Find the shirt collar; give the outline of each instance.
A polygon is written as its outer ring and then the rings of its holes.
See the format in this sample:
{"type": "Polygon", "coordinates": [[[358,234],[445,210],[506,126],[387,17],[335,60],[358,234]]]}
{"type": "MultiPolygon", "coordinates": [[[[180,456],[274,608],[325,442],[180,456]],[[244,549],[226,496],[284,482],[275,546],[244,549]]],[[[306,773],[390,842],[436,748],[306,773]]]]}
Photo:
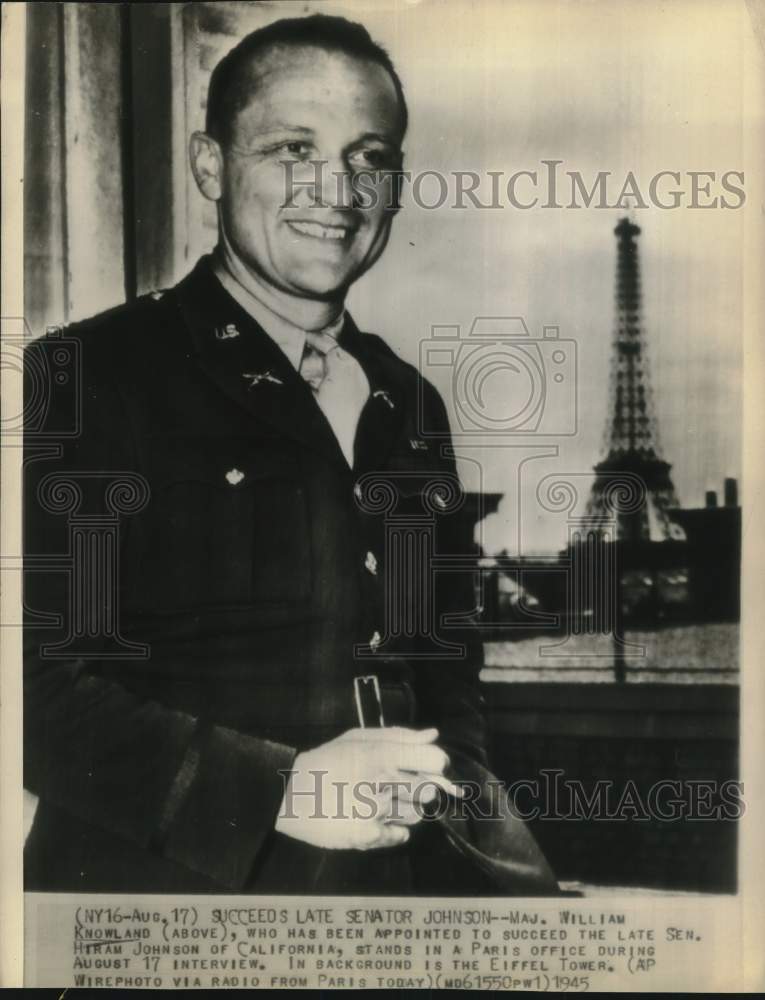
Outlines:
{"type": "MultiPolygon", "coordinates": [[[[305,348],[306,332],[276,313],[262,302],[229,273],[219,256],[215,253],[212,260],[213,272],[229,295],[253,318],[284,353],[296,371],[299,371],[305,348]]],[[[317,332],[327,334],[336,339],[342,330],[345,319],[344,310],[335,321],[317,332]]]]}

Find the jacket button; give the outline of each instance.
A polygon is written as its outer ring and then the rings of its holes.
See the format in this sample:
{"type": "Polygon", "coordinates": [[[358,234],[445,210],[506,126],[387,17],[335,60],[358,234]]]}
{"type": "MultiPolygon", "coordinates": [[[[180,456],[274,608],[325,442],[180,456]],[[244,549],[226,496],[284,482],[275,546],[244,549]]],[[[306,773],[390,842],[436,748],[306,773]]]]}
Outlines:
{"type": "Polygon", "coordinates": [[[356,501],[361,502],[362,498],[362,489],[359,483],[355,483],[353,490],[356,501]]]}
{"type": "Polygon", "coordinates": [[[381,636],[379,631],[375,630],[372,636],[369,641],[369,645],[373,652],[375,653],[381,642],[381,636]]]}
{"type": "Polygon", "coordinates": [[[373,552],[368,551],[366,555],[365,564],[364,564],[369,573],[376,576],[377,574],[377,560],[373,552]]]}

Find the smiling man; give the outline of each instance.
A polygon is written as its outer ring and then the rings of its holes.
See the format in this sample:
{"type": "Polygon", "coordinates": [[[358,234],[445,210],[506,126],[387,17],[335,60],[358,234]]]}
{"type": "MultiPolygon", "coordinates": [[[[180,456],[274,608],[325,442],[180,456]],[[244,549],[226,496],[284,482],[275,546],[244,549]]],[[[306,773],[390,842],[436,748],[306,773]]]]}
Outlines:
{"type": "MultiPolygon", "coordinates": [[[[425,822],[422,806],[459,803],[466,778],[485,775],[485,730],[478,684],[480,645],[465,622],[474,606],[469,559],[466,572],[433,573],[431,556],[470,553],[469,525],[459,515],[459,493],[444,407],[436,392],[376,336],[359,332],[343,307],[347,290],[384,252],[393,219],[407,113],[402,87],[388,56],[358,24],[320,15],[276,22],[244,39],[215,69],[210,85],[206,129],[190,139],[191,165],[199,190],[218,206],[219,244],[178,286],[70,328],[81,358],[81,433],[52,456],[27,463],[26,557],[69,552],[72,524],[112,524],[120,512],[119,558],[89,556],[73,574],[27,570],[26,604],[38,615],[25,634],[25,783],[41,799],[25,856],[26,888],[69,891],[486,892],[502,853],[492,844],[487,868],[463,820],[425,822]],[[403,518],[425,548],[402,576],[389,516],[403,518]],[[442,436],[422,438],[419,419],[442,436]]],[[[551,891],[556,884],[523,825],[503,813],[500,831],[509,836],[504,890],[551,891]]],[[[62,391],[50,400],[49,426],[58,427],[72,396],[62,391]]]]}
{"type": "Polygon", "coordinates": [[[402,89],[387,56],[358,28],[336,19],[317,17],[277,23],[249,37],[220,63],[212,75],[207,112],[207,134],[196,133],[191,142],[192,167],[202,194],[218,202],[224,263],[237,280],[256,289],[264,304],[312,327],[336,319],[349,286],[373,265],[385,248],[393,215],[390,196],[367,197],[368,208],[361,209],[356,180],[379,172],[382,184],[389,172],[399,169],[407,116],[402,89]]]}

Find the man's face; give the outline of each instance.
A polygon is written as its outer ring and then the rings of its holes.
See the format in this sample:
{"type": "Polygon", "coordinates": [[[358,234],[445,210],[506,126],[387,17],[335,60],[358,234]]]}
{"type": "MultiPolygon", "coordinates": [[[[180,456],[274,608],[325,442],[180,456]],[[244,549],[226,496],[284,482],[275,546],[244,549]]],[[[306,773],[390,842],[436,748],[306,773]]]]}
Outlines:
{"type": "Polygon", "coordinates": [[[307,298],[329,298],[342,292],[376,261],[385,246],[392,218],[390,177],[376,189],[379,197],[361,202],[352,196],[351,179],[359,172],[396,169],[400,165],[401,117],[393,81],[382,66],[312,47],[288,47],[269,51],[253,71],[253,97],[232,121],[231,140],[224,149],[221,207],[222,224],[229,243],[246,267],[282,290],[307,298]],[[319,175],[310,160],[324,162],[319,175]]]}

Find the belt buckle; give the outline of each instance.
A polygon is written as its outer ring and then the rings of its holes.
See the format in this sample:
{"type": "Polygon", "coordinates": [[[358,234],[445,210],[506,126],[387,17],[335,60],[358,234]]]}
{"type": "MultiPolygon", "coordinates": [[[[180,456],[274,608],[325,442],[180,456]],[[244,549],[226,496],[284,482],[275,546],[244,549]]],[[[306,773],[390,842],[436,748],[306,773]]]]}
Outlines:
{"type": "Polygon", "coordinates": [[[354,694],[360,728],[385,727],[379,680],[377,675],[358,676],[354,678],[354,694]]]}

